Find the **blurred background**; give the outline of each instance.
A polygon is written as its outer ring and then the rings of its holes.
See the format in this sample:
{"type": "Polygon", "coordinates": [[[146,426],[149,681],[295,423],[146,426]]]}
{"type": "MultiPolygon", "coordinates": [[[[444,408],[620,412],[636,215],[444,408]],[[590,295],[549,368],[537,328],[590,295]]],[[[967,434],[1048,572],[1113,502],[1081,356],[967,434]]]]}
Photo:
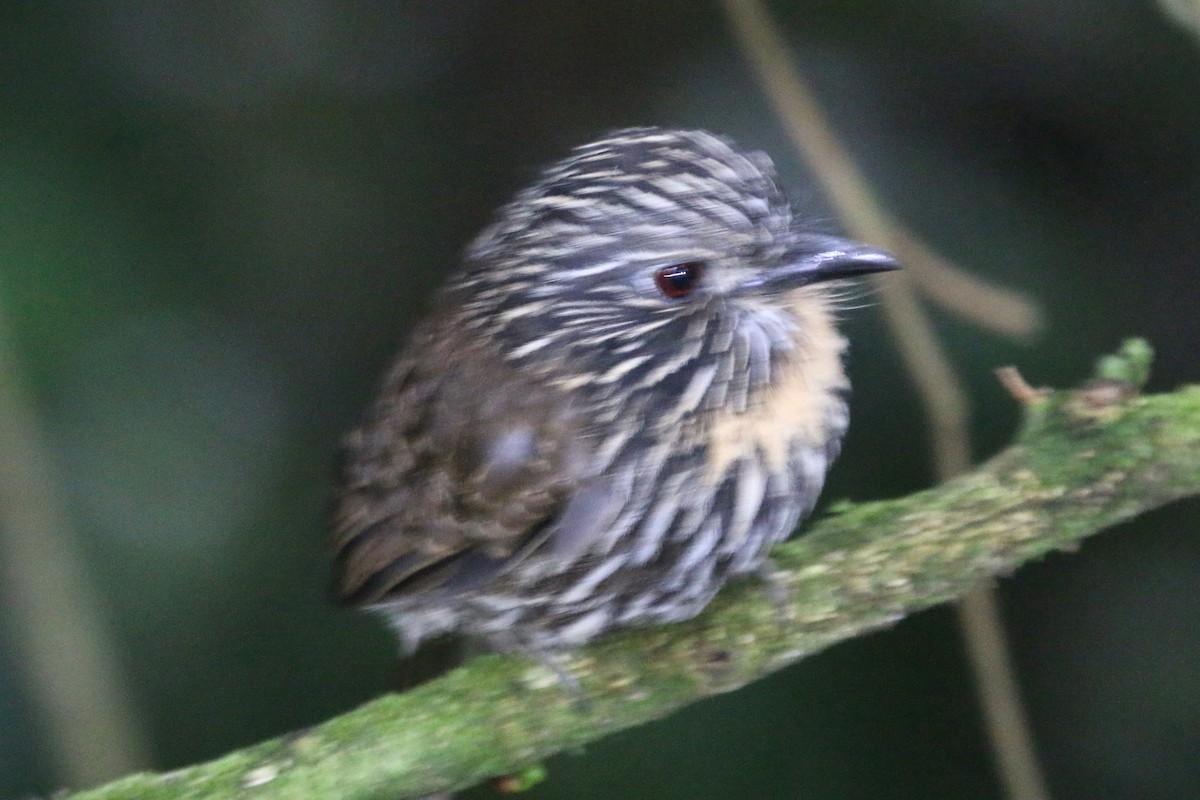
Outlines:
{"type": "MultiPolygon", "coordinates": [[[[440,0],[407,3],[258,0],[197,5],[115,0],[97,3],[7,3],[0,12],[0,371],[0,475],[29,491],[0,537],[0,798],[16,798],[101,778],[107,763],[170,769],[330,717],[386,690],[394,646],[376,621],[327,604],[323,525],[336,443],[368,400],[380,372],[467,241],[537,168],[606,129],[636,124],[708,127],[773,155],[800,208],[833,219],[750,74],[718,7],[687,1],[565,3],[440,0]],[[85,770],[68,754],[73,715],[95,712],[117,726],[85,770]],[[54,708],[45,680],[58,672],[77,682],[87,706],[54,708]],[[74,648],[92,642],[113,685],[92,684],[74,648]],[[21,538],[13,521],[27,511],[55,534],[21,538]]],[[[990,372],[1012,362],[1036,385],[1073,386],[1126,335],[1146,335],[1158,351],[1151,390],[1200,380],[1200,40],[1151,0],[869,2],[779,0],[770,7],[840,137],[895,217],[968,271],[1036,298],[1046,317],[1038,335],[1014,342],[935,309],[937,331],[970,390],[975,456],[985,458],[1013,436],[1018,411],[990,372]]],[[[816,656],[756,685],[551,761],[538,798],[1000,798],[952,611],[942,607],[816,656]]],[[[1017,573],[999,588],[1050,791],[1060,800],[1200,797],[1200,502],[1170,506],[1017,573]]],[[[854,425],[825,500],[898,496],[933,482],[922,409],[876,308],[849,314],[854,425]]]]}

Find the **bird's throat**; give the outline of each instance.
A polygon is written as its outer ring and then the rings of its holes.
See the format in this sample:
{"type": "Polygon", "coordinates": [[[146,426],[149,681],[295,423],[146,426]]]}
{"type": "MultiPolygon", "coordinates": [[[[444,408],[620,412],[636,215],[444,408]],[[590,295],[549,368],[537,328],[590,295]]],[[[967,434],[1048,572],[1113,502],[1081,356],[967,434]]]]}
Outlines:
{"type": "Polygon", "coordinates": [[[810,292],[797,292],[789,308],[796,321],[796,334],[793,346],[769,385],[760,389],[750,405],[742,412],[723,410],[714,413],[709,421],[708,442],[709,471],[714,478],[725,474],[731,464],[743,457],[765,458],[770,468],[776,470],[785,469],[791,448],[797,445],[823,447],[831,435],[840,436],[841,431],[831,431],[831,421],[844,422],[844,402],[841,395],[848,384],[840,357],[846,343],[835,327],[832,313],[826,301],[810,292]]]}

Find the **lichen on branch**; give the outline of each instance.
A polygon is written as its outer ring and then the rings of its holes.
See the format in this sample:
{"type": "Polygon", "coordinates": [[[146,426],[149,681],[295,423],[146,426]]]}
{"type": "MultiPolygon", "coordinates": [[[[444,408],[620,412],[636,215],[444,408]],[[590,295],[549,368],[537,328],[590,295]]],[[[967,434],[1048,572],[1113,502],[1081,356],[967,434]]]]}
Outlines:
{"type": "Polygon", "coordinates": [[[1148,510],[1200,492],[1200,385],[1148,397],[1137,394],[1149,366],[1149,349],[1133,339],[1117,354],[1101,361],[1096,378],[1078,391],[1020,391],[1027,414],[1016,442],[983,465],[940,486],[899,499],[846,506],[812,525],[809,534],[779,546],[772,554],[776,572],[770,583],[748,582],[729,587],[701,616],[684,624],[619,633],[572,654],[567,663],[582,692],[574,696],[548,668],[518,656],[485,656],[409,693],[386,696],[308,730],[233,752],[213,761],[164,774],[139,774],[71,797],[75,800],[116,800],[120,798],[400,798],[469,786],[491,776],[514,773],[541,759],[664,715],[706,696],[732,690],[835,643],[887,626],[904,616],[961,595],[981,582],[1055,550],[1073,548],[1085,537],[1148,510]]]}

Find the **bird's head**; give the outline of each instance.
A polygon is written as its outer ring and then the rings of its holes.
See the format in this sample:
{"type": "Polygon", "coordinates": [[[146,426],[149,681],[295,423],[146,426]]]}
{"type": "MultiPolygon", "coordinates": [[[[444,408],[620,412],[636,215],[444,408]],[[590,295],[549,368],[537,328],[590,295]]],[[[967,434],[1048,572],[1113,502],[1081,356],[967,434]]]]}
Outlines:
{"type": "Polygon", "coordinates": [[[698,369],[715,372],[703,393],[723,382],[722,399],[734,388],[742,399],[771,378],[777,357],[804,340],[804,307],[827,314],[828,282],[898,267],[887,253],[803,228],[775,181],[773,165],[764,154],[736,150],[728,141],[706,132],[640,128],[619,131],[575,150],[513,199],[468,250],[466,268],[451,286],[470,326],[497,343],[511,362],[538,367],[567,365],[562,381],[609,396],[645,389],[686,391],[698,369]]]}

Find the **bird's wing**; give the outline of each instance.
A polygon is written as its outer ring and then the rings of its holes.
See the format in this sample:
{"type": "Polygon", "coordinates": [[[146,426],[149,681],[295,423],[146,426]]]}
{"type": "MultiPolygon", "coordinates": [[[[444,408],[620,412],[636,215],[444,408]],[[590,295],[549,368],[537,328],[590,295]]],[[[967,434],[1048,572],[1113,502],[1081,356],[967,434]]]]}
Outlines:
{"type": "Polygon", "coordinates": [[[364,423],[344,440],[343,466],[333,522],[333,546],[336,552],[334,595],[344,602],[365,606],[435,590],[463,591],[495,574],[525,545],[537,537],[573,492],[581,456],[565,402],[559,393],[510,368],[491,347],[472,343],[443,320],[420,331],[388,376],[364,423]]]}

